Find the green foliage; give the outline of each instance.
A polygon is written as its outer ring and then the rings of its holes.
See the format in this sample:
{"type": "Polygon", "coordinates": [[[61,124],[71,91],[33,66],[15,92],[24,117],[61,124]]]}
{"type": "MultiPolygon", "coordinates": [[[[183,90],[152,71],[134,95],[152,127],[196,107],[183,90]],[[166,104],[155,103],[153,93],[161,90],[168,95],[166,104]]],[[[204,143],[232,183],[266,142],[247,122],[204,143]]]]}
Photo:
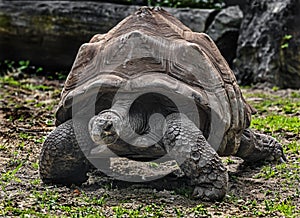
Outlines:
{"type": "Polygon", "coordinates": [[[287,217],[293,217],[295,210],[296,207],[293,205],[292,204],[290,200],[284,200],[278,203],[277,203],[273,200],[266,200],[264,201],[265,205],[265,209],[270,212],[278,211],[279,212],[283,214],[287,217]]]}
{"type": "Polygon", "coordinates": [[[229,157],[228,157],[224,160],[222,161],[227,164],[229,164],[227,165],[233,164],[236,162],[229,157]]]}
{"type": "Polygon", "coordinates": [[[296,142],[297,141],[294,141],[290,142],[290,143],[286,145],[286,150],[292,153],[292,154],[296,154],[299,155],[300,153],[300,149],[299,151],[300,145],[300,143],[296,142]]]}
{"type": "Polygon", "coordinates": [[[292,35],[286,34],[288,35],[285,35],[282,39],[281,45],[281,49],[284,49],[289,47],[289,42],[292,38],[292,35]]]}
{"type": "Polygon", "coordinates": [[[19,67],[17,69],[20,71],[27,69],[29,67],[30,61],[29,60],[23,61],[24,60],[20,61],[19,62],[19,67]]]}
{"type": "Polygon", "coordinates": [[[184,216],[181,209],[175,207],[174,210],[178,218],[179,217],[183,217],[184,216]]]}
{"type": "Polygon", "coordinates": [[[41,192],[35,191],[34,193],[33,191],[33,196],[34,196],[36,201],[43,207],[41,208],[49,207],[57,202],[59,198],[59,194],[54,191],[47,191],[41,192]]]}
{"type": "Polygon", "coordinates": [[[221,8],[223,5],[224,1],[222,0],[180,0],[182,1],[176,0],[149,0],[148,3],[149,4],[152,6],[161,6],[178,8],[182,7],[201,8],[221,8]]]}
{"type": "Polygon", "coordinates": [[[276,176],[277,172],[274,170],[272,166],[266,165],[267,166],[263,166],[263,167],[260,172],[260,173],[255,176],[254,178],[262,178],[269,179],[276,176]]]}
{"type": "Polygon", "coordinates": [[[0,151],[4,151],[8,149],[7,148],[5,145],[0,144],[0,151]]]}
{"type": "Polygon", "coordinates": [[[299,92],[291,92],[289,96],[280,97],[280,96],[275,95],[278,90],[276,87],[272,90],[276,92],[273,94],[258,93],[254,94],[245,94],[246,98],[250,99],[249,103],[256,108],[258,112],[256,115],[252,116],[251,127],[260,131],[273,134],[283,132],[289,132],[296,135],[300,133],[300,117],[295,115],[300,111],[300,107],[299,92]],[[257,99],[253,101],[250,100],[257,99]]]}
{"type": "Polygon", "coordinates": [[[195,8],[221,8],[224,4],[224,0],[115,0],[111,1],[106,1],[112,3],[127,4],[136,5],[136,4],[140,5],[157,6],[169,7],[180,8],[186,7],[195,8]]]}
{"type": "Polygon", "coordinates": [[[208,210],[205,208],[203,204],[198,204],[198,205],[190,210],[192,212],[197,216],[200,216],[211,217],[211,214],[209,214],[208,210]]]}
{"type": "Polygon", "coordinates": [[[291,187],[295,187],[300,181],[300,166],[297,164],[292,164],[282,163],[280,164],[275,165],[277,166],[266,165],[262,167],[259,173],[253,177],[257,179],[262,178],[266,180],[272,179],[279,178],[286,184],[291,187]],[[296,185],[295,183],[296,180],[296,185]]]}
{"type": "MultiPolygon", "coordinates": [[[[282,112],[283,114],[287,114],[296,113],[300,108],[300,102],[297,98],[299,97],[295,94],[293,95],[295,95],[294,99],[282,98],[275,97],[268,95],[262,94],[255,96],[263,99],[261,100],[263,101],[255,102],[251,102],[250,100],[251,105],[252,105],[258,110],[259,114],[262,114],[266,112],[270,113],[272,110],[276,110],[276,112],[282,112]]],[[[247,96],[249,97],[247,98],[251,97],[253,96],[247,96]]]]}
{"type": "Polygon", "coordinates": [[[136,209],[128,209],[120,206],[116,206],[111,209],[114,211],[116,217],[122,217],[126,216],[131,217],[138,217],[141,213],[140,208],[136,209]]]}
{"type": "Polygon", "coordinates": [[[32,164],[31,164],[34,169],[37,170],[38,170],[39,164],[37,160],[36,162],[32,162],[32,164]]]}
{"type": "Polygon", "coordinates": [[[158,168],[159,166],[160,165],[155,162],[149,162],[149,166],[152,168],[158,168]]]}
{"type": "Polygon", "coordinates": [[[18,73],[22,73],[34,74],[39,73],[43,71],[43,69],[42,67],[38,67],[31,65],[29,60],[23,60],[17,61],[5,60],[4,62],[0,62],[0,71],[5,72],[18,73]]]}
{"type": "Polygon", "coordinates": [[[0,82],[2,82],[2,84],[6,84],[12,86],[22,88],[28,90],[36,90],[47,91],[52,89],[54,88],[49,86],[38,84],[40,85],[37,85],[25,82],[24,83],[21,81],[14,78],[14,77],[10,75],[6,75],[1,77],[0,78],[0,82]]]}
{"type": "Polygon", "coordinates": [[[1,179],[0,183],[5,182],[10,182],[12,180],[19,182],[20,182],[20,179],[14,175],[20,170],[20,169],[23,165],[23,163],[20,163],[15,169],[11,170],[10,170],[6,172],[1,175],[1,179]]]}
{"type": "MultiPolygon", "coordinates": [[[[114,217],[144,217],[142,218],[151,217],[163,217],[164,205],[159,206],[155,204],[149,204],[149,205],[142,206],[144,205],[139,205],[138,207],[134,208],[127,208],[121,205],[116,206],[112,207],[112,209],[114,213],[114,217]]],[[[178,208],[174,208],[174,211],[178,217],[181,217],[183,215],[182,211],[178,208]]]]}
{"type": "Polygon", "coordinates": [[[255,117],[252,121],[251,126],[255,129],[257,129],[266,133],[272,133],[284,131],[291,132],[295,134],[299,134],[300,126],[300,118],[298,117],[291,116],[291,117],[273,114],[270,114],[263,118],[259,117],[255,117]]]}

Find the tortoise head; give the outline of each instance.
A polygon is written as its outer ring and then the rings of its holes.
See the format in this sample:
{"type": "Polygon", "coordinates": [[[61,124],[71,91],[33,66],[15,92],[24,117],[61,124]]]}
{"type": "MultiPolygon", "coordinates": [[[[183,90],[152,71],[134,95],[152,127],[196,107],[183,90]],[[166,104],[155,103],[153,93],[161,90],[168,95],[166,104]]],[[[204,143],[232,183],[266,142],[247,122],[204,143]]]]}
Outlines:
{"type": "Polygon", "coordinates": [[[105,144],[107,145],[115,143],[119,137],[118,130],[120,130],[122,119],[120,115],[116,112],[111,110],[104,110],[97,115],[92,118],[89,122],[89,132],[92,139],[96,144],[105,144]]]}

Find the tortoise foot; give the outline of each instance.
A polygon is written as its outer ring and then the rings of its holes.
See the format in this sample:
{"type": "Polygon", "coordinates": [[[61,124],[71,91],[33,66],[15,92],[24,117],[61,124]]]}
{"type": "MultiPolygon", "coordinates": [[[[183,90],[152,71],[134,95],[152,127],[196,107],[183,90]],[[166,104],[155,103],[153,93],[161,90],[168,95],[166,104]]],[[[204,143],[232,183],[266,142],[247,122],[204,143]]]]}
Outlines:
{"type": "Polygon", "coordinates": [[[244,159],[245,163],[249,165],[253,164],[257,164],[258,162],[269,161],[276,161],[283,162],[287,161],[287,160],[284,154],[282,146],[276,139],[270,136],[252,131],[251,129],[245,129],[242,136],[241,143],[240,147],[236,155],[244,159]]]}
{"type": "Polygon", "coordinates": [[[193,197],[196,199],[200,199],[204,201],[215,201],[223,199],[226,193],[227,192],[222,189],[218,189],[214,187],[200,186],[196,186],[193,192],[193,197]]]}
{"type": "Polygon", "coordinates": [[[214,201],[222,199],[226,193],[228,185],[228,176],[227,171],[217,153],[206,140],[201,131],[195,125],[195,124],[186,117],[177,117],[174,115],[168,117],[167,122],[167,132],[164,137],[164,143],[169,154],[175,154],[174,157],[180,166],[181,169],[184,173],[191,181],[191,185],[195,187],[193,197],[199,199],[206,201],[214,201]]]}
{"type": "Polygon", "coordinates": [[[39,170],[40,176],[43,182],[47,184],[56,184],[69,185],[74,184],[79,185],[86,181],[88,178],[86,174],[90,168],[90,165],[88,161],[85,157],[78,144],[73,128],[73,124],[72,119],[58,126],[54,131],[52,131],[49,135],[45,141],[42,148],[39,165],[39,170]]]}
{"type": "Polygon", "coordinates": [[[227,191],[228,183],[228,175],[227,171],[218,155],[214,152],[200,150],[199,153],[201,153],[201,158],[198,160],[195,159],[195,154],[189,159],[186,162],[181,168],[185,173],[191,180],[191,182],[195,187],[193,194],[193,198],[200,199],[206,201],[212,201],[221,200],[225,195],[227,191]],[[194,170],[187,170],[192,169],[194,170]]]}

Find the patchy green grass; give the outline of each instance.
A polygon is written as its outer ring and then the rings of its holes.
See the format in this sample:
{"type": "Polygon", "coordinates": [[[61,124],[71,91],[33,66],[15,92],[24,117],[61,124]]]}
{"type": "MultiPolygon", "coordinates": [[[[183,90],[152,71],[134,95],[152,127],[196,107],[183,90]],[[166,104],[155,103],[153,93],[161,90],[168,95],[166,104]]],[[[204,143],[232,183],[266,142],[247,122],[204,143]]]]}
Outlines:
{"type": "MultiPolygon", "coordinates": [[[[266,181],[272,181],[273,184],[276,180],[280,184],[280,188],[282,192],[290,193],[286,199],[281,197],[281,193],[276,193],[277,197],[264,200],[264,209],[262,213],[261,211],[256,215],[263,216],[274,216],[275,213],[285,217],[300,217],[300,209],[299,201],[295,201],[295,199],[299,199],[300,167],[299,148],[300,150],[300,98],[299,91],[292,91],[288,92],[276,88],[269,92],[257,91],[250,93],[244,90],[246,98],[248,98],[250,104],[256,108],[258,112],[257,114],[253,116],[251,127],[265,133],[272,135],[281,141],[285,152],[288,158],[288,162],[275,165],[268,165],[262,166],[259,172],[252,177],[256,179],[263,179],[266,181]]],[[[267,196],[272,195],[273,191],[266,192],[267,196]]]]}
{"type": "Polygon", "coordinates": [[[20,169],[22,167],[23,163],[20,163],[17,167],[11,170],[9,170],[6,172],[1,174],[0,183],[3,189],[4,189],[6,184],[13,180],[13,181],[20,182],[21,182],[21,179],[16,176],[16,174],[20,169]]]}
{"type": "Polygon", "coordinates": [[[296,217],[295,211],[296,207],[292,204],[290,200],[288,200],[284,199],[279,202],[277,202],[274,200],[266,200],[264,201],[265,205],[265,210],[268,212],[265,214],[270,214],[270,215],[274,212],[279,212],[282,214],[286,217],[296,217]]]}
{"type": "Polygon", "coordinates": [[[42,84],[37,84],[27,83],[24,79],[23,81],[18,80],[11,76],[7,75],[0,77],[0,81],[2,84],[3,85],[8,85],[14,87],[22,88],[23,89],[32,91],[35,90],[40,90],[44,91],[53,90],[53,87],[44,85],[42,84]]]}
{"type": "Polygon", "coordinates": [[[300,154],[300,143],[296,141],[293,141],[285,145],[285,148],[287,152],[298,155],[300,154]]]}
{"type": "MultiPolygon", "coordinates": [[[[257,115],[254,115],[251,123],[251,127],[260,131],[268,133],[283,132],[288,132],[299,135],[300,117],[300,98],[293,92],[289,98],[274,96],[274,94],[258,94],[259,98],[262,98],[257,101],[250,101],[251,104],[257,109],[258,113],[257,115]]],[[[250,94],[252,95],[247,95],[250,99],[253,98],[254,94],[250,94]]]]}
{"type": "Polygon", "coordinates": [[[299,134],[300,118],[300,117],[293,116],[279,115],[275,114],[271,114],[269,115],[264,116],[266,117],[255,116],[252,120],[251,127],[260,131],[267,133],[271,133],[273,134],[277,132],[290,132],[295,134],[299,134]]]}
{"type": "MultiPolygon", "coordinates": [[[[275,137],[282,143],[288,159],[287,163],[267,163],[263,166],[243,167],[229,172],[229,189],[224,201],[209,203],[191,199],[192,188],[170,180],[170,187],[157,188],[149,184],[138,185],[134,184],[123,186],[112,179],[104,178],[97,179],[91,175],[91,181],[79,187],[49,186],[42,183],[38,174],[38,165],[39,153],[46,136],[54,127],[54,113],[60,94],[61,86],[55,86],[45,81],[30,79],[19,80],[9,75],[0,77],[1,97],[0,118],[0,217],[7,217],[106,217],[247,217],[300,217],[300,155],[299,151],[300,145],[299,129],[300,91],[294,90],[289,91],[276,88],[266,91],[254,90],[249,87],[242,90],[246,98],[258,111],[257,115],[253,116],[251,127],[275,137]]],[[[229,168],[237,165],[237,161],[232,157],[222,159],[229,168]]],[[[149,163],[150,167],[155,169],[159,166],[155,163],[149,163]]],[[[26,66],[25,61],[22,66],[26,66]]]]}

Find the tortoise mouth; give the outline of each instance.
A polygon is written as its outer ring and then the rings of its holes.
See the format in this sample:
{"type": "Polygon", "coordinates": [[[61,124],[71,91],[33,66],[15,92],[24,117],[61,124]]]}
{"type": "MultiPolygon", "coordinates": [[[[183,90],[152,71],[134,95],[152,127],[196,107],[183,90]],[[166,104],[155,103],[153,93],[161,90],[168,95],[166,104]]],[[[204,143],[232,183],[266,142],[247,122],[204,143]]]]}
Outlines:
{"type": "Polygon", "coordinates": [[[113,144],[118,140],[119,136],[116,132],[115,130],[106,131],[100,130],[91,130],[90,133],[92,140],[97,144],[104,144],[109,145],[113,144]]]}
{"type": "Polygon", "coordinates": [[[115,113],[111,114],[112,113],[106,114],[104,114],[104,112],[100,114],[93,117],[89,122],[89,132],[92,140],[97,144],[104,144],[108,145],[116,142],[119,137],[119,136],[115,128],[115,124],[119,121],[119,116],[114,116],[118,114],[115,113]]]}
{"type": "Polygon", "coordinates": [[[106,145],[110,145],[116,142],[119,137],[117,133],[115,132],[117,131],[112,130],[114,131],[104,131],[100,133],[101,142],[102,140],[106,145]]]}

